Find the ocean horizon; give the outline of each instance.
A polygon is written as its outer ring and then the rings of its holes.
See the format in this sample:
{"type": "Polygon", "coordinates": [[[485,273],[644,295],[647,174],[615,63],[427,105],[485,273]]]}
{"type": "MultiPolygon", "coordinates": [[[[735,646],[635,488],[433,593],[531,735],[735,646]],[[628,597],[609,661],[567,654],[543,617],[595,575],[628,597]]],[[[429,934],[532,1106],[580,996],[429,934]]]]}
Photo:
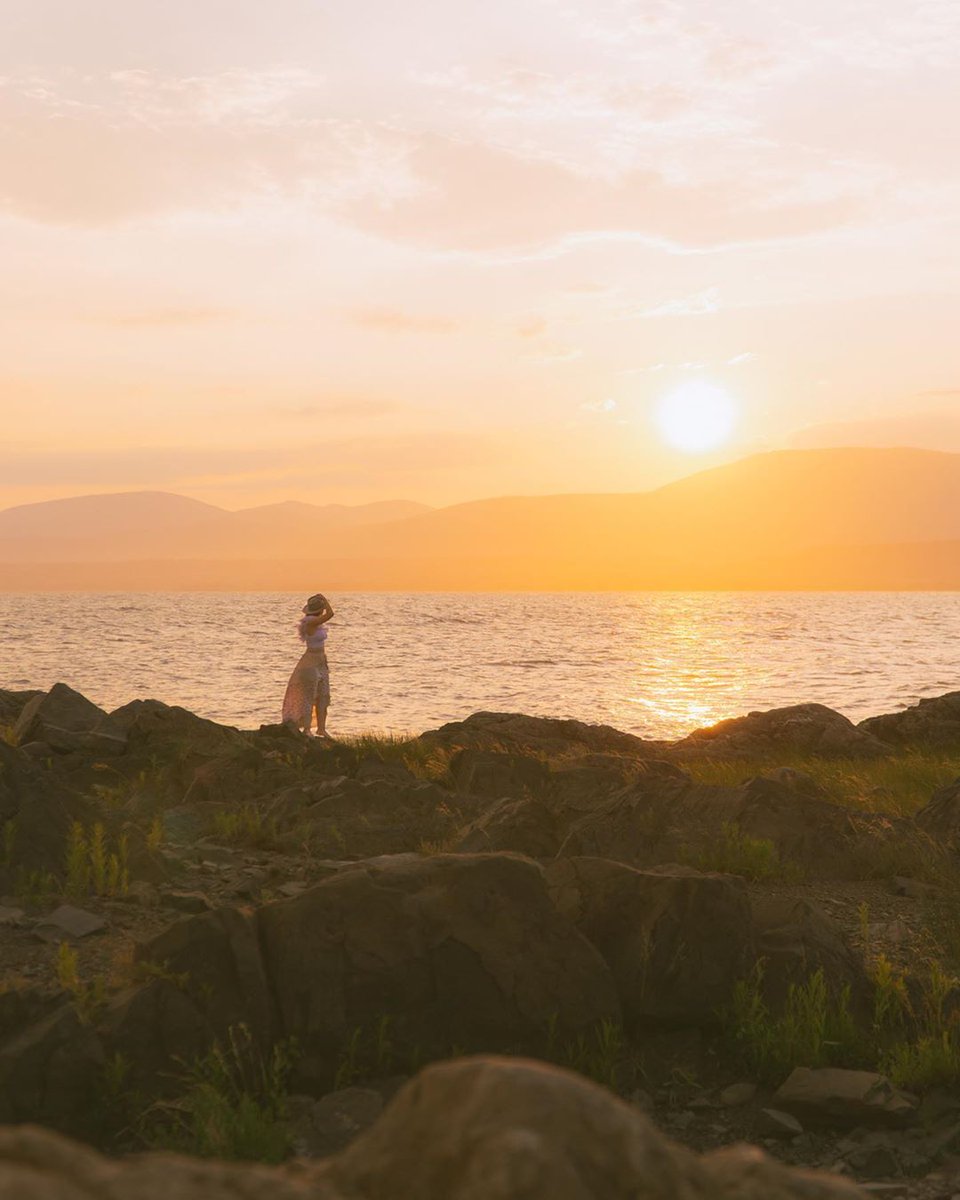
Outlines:
{"type": "MultiPolygon", "coordinates": [[[[367,731],[418,732],[478,711],[512,711],[609,724],[644,737],[672,738],[742,713],[804,702],[823,703],[856,721],[960,688],[960,652],[956,648],[960,592],[763,593],[759,592],[435,593],[354,592],[331,596],[336,611],[328,643],[333,695],[329,726],[334,735],[367,731]]],[[[278,721],[285,683],[301,651],[295,628],[303,598],[299,593],[10,593],[0,594],[0,688],[47,688],[62,680],[108,710],[136,698],[155,698],[227,724],[248,728],[278,721]]]]}

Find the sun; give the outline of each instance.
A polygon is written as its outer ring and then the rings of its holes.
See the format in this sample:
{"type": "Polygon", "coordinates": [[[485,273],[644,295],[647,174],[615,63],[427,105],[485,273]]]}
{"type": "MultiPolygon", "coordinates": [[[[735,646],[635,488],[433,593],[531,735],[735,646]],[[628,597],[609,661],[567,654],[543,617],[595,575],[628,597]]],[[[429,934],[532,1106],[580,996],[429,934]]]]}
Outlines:
{"type": "Polygon", "coordinates": [[[740,412],[738,403],[723,387],[701,380],[696,380],[682,384],[658,400],[655,411],[655,421],[665,442],[673,448],[688,453],[701,453],[719,448],[729,440],[738,423],[740,412]]]}

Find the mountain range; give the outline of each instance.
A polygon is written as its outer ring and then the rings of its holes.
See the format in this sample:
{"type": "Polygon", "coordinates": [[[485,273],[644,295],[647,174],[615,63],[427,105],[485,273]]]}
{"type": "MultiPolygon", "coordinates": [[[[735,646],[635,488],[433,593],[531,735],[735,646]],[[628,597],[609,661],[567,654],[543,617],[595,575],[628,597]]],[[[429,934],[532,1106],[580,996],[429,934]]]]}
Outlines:
{"type": "Polygon", "coordinates": [[[0,512],[0,590],[110,590],[220,588],[232,590],[465,589],[885,589],[960,588],[960,455],[921,449],[778,450],[706,470],[651,491],[637,493],[504,497],[435,508],[404,501],[355,506],[284,503],[232,512],[170,493],[144,492],[82,497],[21,506],[0,512]]]}

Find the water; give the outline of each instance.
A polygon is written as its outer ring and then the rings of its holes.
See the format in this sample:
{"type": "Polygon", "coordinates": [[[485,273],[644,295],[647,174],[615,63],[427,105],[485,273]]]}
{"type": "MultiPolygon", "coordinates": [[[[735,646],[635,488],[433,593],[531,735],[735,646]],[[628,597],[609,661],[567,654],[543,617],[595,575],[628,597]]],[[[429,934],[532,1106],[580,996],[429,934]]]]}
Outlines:
{"type": "MultiPolygon", "coordinates": [[[[675,737],[728,716],[804,701],[819,701],[857,720],[960,688],[960,593],[808,593],[436,594],[359,593],[337,595],[328,646],[333,692],[329,728],[336,734],[365,730],[420,731],[480,710],[514,711],[608,723],[645,737],[675,737]]],[[[108,709],[142,696],[179,704],[211,719],[247,728],[278,720],[283,688],[300,651],[294,628],[303,599],[299,594],[238,593],[58,594],[0,594],[0,688],[46,688],[61,679],[108,709]]]]}

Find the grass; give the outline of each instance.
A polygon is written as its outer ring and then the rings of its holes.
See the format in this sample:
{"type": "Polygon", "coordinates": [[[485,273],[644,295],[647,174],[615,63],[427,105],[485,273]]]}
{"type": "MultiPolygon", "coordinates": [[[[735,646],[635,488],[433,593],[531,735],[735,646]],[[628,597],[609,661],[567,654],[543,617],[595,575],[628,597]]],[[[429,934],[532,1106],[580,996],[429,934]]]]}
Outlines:
{"type": "Polygon", "coordinates": [[[397,763],[405,767],[418,779],[450,786],[449,765],[452,751],[422,741],[418,736],[407,734],[378,734],[368,733],[342,739],[341,744],[350,747],[360,759],[366,757],[380,758],[385,762],[397,763]]]}
{"type": "Polygon", "coordinates": [[[573,1038],[560,1038],[558,1030],[557,1018],[553,1017],[547,1024],[544,1058],[548,1061],[574,1071],[616,1091],[621,1068],[628,1053],[628,1045],[622,1026],[608,1019],[602,1020],[587,1032],[582,1032],[573,1038]]]}
{"type": "Polygon", "coordinates": [[[276,819],[268,814],[266,810],[256,803],[248,803],[240,806],[216,813],[213,820],[213,830],[216,836],[227,844],[256,849],[279,849],[279,831],[276,819]]]}
{"type": "Polygon", "coordinates": [[[183,1069],[184,1093],[176,1103],[152,1106],[142,1122],[143,1138],[151,1148],[169,1149],[202,1157],[271,1163],[281,1162],[290,1152],[290,1137],[284,1122],[287,1103],[287,1081],[291,1065],[291,1046],[278,1044],[268,1053],[262,1051],[245,1025],[231,1026],[224,1044],[216,1042],[208,1053],[183,1069]]]}
{"type": "Polygon", "coordinates": [[[937,751],[916,751],[876,760],[834,759],[809,756],[775,756],[751,759],[690,761],[683,764],[684,769],[699,783],[736,786],[753,776],[776,768],[787,767],[808,775],[823,788],[830,801],[848,808],[897,816],[909,816],[925,806],[935,790],[952,782],[960,776],[960,757],[937,751]]]}
{"type": "Polygon", "coordinates": [[[804,877],[800,864],[782,861],[776,846],[769,840],[751,836],[734,823],[725,822],[716,841],[695,851],[681,852],[677,857],[700,870],[738,875],[753,881],[777,879],[788,882],[798,882],[804,877]]]}
{"type": "Polygon", "coordinates": [[[873,1070],[887,1075],[896,1086],[921,1091],[934,1086],[956,1087],[960,1082],[960,1015],[947,1003],[958,982],[937,963],[930,963],[917,988],[911,989],[906,976],[881,956],[872,962],[873,1006],[872,1021],[857,1021],[852,1013],[849,988],[831,991],[821,969],[815,972],[802,984],[792,984],[782,1012],[772,1013],[763,997],[763,964],[759,963],[750,977],[739,982],[724,1025],[729,1046],[738,1062],[760,1082],[777,1087],[795,1067],[835,1066],[873,1070]]]}

